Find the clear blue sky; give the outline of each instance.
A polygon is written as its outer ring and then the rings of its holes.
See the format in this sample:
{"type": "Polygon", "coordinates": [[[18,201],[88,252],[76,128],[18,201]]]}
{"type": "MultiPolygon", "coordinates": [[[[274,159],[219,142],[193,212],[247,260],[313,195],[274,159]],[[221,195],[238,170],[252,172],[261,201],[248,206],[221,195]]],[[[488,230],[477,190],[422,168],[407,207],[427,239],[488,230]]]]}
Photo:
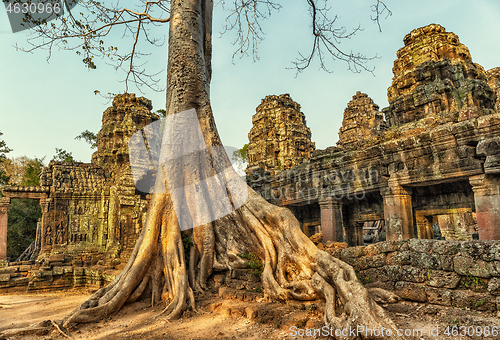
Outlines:
{"type": "MultiPolygon", "coordinates": [[[[460,0],[420,1],[385,0],[394,14],[382,22],[382,33],[370,20],[370,0],[330,1],[339,16],[338,23],[350,28],[361,24],[364,30],[350,40],[341,43],[341,47],[371,56],[378,55],[379,59],[372,61],[370,65],[375,67],[375,77],[368,73],[356,74],[346,70],[346,65],[341,62],[331,64],[334,74],[319,70],[317,63],[295,78],[295,72],[287,69],[299,52],[308,53],[312,42],[305,0],[288,0],[281,11],[273,14],[263,25],[266,35],[259,49],[260,60],[255,62],[250,58],[236,59],[233,65],[230,59],[234,50],[231,33],[220,38],[214,33],[213,54],[212,104],[218,129],[225,145],[239,147],[248,142],[247,135],[251,127],[251,118],[260,102],[266,95],[288,93],[301,105],[317,147],[323,149],[336,143],[344,109],[356,91],[366,92],[382,108],[387,106],[387,88],[391,85],[393,63],[397,50],[403,46],[403,37],[413,29],[437,22],[456,34],[469,49],[475,62],[480,64],[487,70],[500,65],[500,0],[460,0]]],[[[54,51],[50,62],[46,62],[47,52],[41,51],[31,54],[16,51],[13,44],[25,45],[26,32],[11,33],[3,5],[0,9],[0,131],[4,133],[2,137],[14,151],[8,156],[46,157],[46,161],[51,159],[57,147],[71,151],[77,160],[90,162],[91,150],[85,142],[73,140],[75,136],[86,129],[96,132],[100,129],[102,112],[111,104],[101,97],[94,95],[94,89],[106,93],[124,92],[123,75],[99,60],[97,70],[86,71],[80,57],[71,51],[54,51]]],[[[166,68],[167,45],[153,50],[147,64],[151,71],[159,71],[166,68]]],[[[165,94],[149,91],[144,95],[152,100],[155,110],[165,107],[165,94]]],[[[217,7],[214,17],[214,32],[220,31],[225,14],[217,7]]],[[[159,28],[157,36],[168,34],[168,25],[159,28]]],[[[125,40],[119,40],[119,46],[127,46],[125,40]]],[[[139,48],[147,48],[146,43],[140,42],[139,48]]]]}

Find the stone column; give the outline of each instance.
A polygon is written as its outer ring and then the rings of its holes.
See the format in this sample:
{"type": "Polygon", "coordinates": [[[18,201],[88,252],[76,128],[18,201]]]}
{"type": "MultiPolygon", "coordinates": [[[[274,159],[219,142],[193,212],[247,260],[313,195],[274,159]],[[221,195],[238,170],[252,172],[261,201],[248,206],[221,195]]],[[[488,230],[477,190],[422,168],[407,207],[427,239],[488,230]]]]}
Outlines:
{"type": "Polygon", "coordinates": [[[7,236],[8,216],[8,209],[10,202],[10,198],[6,197],[2,197],[0,200],[0,259],[7,259],[7,236]]]}
{"type": "Polygon", "coordinates": [[[49,199],[45,197],[40,199],[39,204],[40,204],[42,213],[40,235],[40,249],[44,247],[45,245],[45,241],[47,222],[47,214],[49,210],[50,202],[51,199],[49,199]]]}
{"type": "Polygon", "coordinates": [[[500,177],[491,175],[484,175],[470,176],[469,181],[472,186],[474,194],[476,214],[479,237],[480,240],[500,240],[500,177]]]}
{"type": "Polygon", "coordinates": [[[322,201],[319,202],[321,211],[321,229],[323,236],[323,241],[326,242],[326,241],[343,242],[343,227],[342,206],[342,202],[331,197],[327,197],[322,201]]]}
{"type": "Polygon", "coordinates": [[[364,244],[363,230],[364,222],[357,222],[355,226],[355,231],[356,245],[359,246],[363,246],[364,244]]]}
{"type": "Polygon", "coordinates": [[[380,190],[383,197],[384,207],[384,214],[386,230],[386,240],[397,240],[413,238],[414,237],[413,224],[413,216],[411,198],[411,189],[396,185],[394,185],[380,190]]]}

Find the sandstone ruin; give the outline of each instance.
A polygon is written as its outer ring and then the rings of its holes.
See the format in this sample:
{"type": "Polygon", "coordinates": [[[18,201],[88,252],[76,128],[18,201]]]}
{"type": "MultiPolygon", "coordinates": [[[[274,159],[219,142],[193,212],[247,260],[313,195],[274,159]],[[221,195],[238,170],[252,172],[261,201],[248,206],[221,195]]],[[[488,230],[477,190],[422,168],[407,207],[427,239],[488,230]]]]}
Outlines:
{"type": "MultiPolygon", "coordinates": [[[[47,288],[80,286],[88,284],[98,287],[111,280],[112,276],[106,272],[121,268],[126,262],[133,248],[144,223],[148,208],[149,194],[136,191],[129,163],[128,141],[133,133],[160,118],[150,112],[152,105],[150,101],[142,97],[136,98],[134,94],[123,94],[114,98],[112,107],[105,110],[102,121],[103,125],[97,136],[98,150],[93,154],[91,163],[50,162],[41,175],[41,186],[37,187],[7,186],[2,189],[4,196],[0,213],[0,229],[6,230],[8,205],[11,199],[26,198],[39,200],[42,208],[42,217],[38,224],[37,237],[30,261],[14,264],[14,269],[0,275],[0,290],[9,291],[17,288],[30,290],[47,288]],[[26,274],[31,271],[31,281],[21,273],[26,274]],[[98,265],[93,271],[88,268],[98,265]]],[[[6,244],[0,245],[4,255],[6,244]]]]}
{"type": "Polygon", "coordinates": [[[339,132],[339,140],[336,146],[350,149],[355,148],[358,143],[368,139],[378,136],[387,130],[387,125],[379,108],[368,95],[358,91],[351,101],[347,104],[347,108],[345,110],[342,125],[339,132]]]}
{"type": "Polygon", "coordinates": [[[337,146],[315,151],[311,158],[294,167],[270,176],[254,170],[249,178],[250,185],[273,203],[290,208],[302,224],[305,232],[310,234],[321,229],[325,241],[345,241],[351,246],[364,245],[363,226],[384,222],[388,241],[415,238],[434,238],[433,225],[440,224],[443,235],[449,239],[470,240],[477,229],[480,240],[500,240],[500,201],[499,154],[500,114],[495,107],[498,103],[498,68],[485,72],[480,65],[473,63],[468,49],[461,43],[456,35],[435,24],[413,30],[404,39],[404,46],[398,51],[393,70],[394,78],[388,90],[389,107],[383,109],[385,121],[374,102],[365,94],[358,92],[346,108],[337,146]]]}
{"type": "MultiPolygon", "coordinates": [[[[500,226],[500,155],[499,68],[485,72],[481,66],[473,63],[469,51],[454,34],[436,24],[411,31],[404,39],[405,46],[397,52],[392,85],[388,88],[389,106],[381,111],[366,93],[357,92],[347,105],[337,146],[316,151],[299,105],[287,95],[267,96],[257,108],[250,134],[248,178],[249,184],[271,202],[292,209],[307,234],[322,231],[322,239],[316,238],[319,247],[355,267],[361,281],[368,286],[388,289],[409,300],[471,308],[492,310],[500,307],[500,240],[500,226]],[[362,227],[372,225],[378,228],[384,224],[388,241],[366,246],[362,227]],[[440,225],[445,241],[432,240],[436,223],[440,225]],[[480,241],[469,241],[477,229],[480,241]]],[[[43,170],[40,187],[4,187],[0,205],[0,232],[6,231],[8,203],[14,198],[39,199],[43,213],[31,259],[0,268],[0,292],[80,287],[97,288],[111,281],[125,264],[145,221],[150,195],[136,190],[129,165],[128,140],[132,134],[159,118],[151,112],[151,101],[129,94],[117,96],[103,116],[103,126],[98,135],[98,148],[90,164],[52,162],[43,170]]],[[[0,258],[5,257],[4,240],[0,237],[0,258]]]]}
{"type": "Polygon", "coordinates": [[[314,144],[311,140],[311,131],[306,125],[305,115],[300,110],[300,105],[291,99],[290,94],[284,94],[277,96],[273,95],[265,97],[256,109],[256,113],[252,118],[253,126],[249,134],[248,161],[247,173],[251,173],[252,170],[260,167],[273,173],[276,171],[285,170],[301,163],[310,157],[315,148],[314,144]]]}

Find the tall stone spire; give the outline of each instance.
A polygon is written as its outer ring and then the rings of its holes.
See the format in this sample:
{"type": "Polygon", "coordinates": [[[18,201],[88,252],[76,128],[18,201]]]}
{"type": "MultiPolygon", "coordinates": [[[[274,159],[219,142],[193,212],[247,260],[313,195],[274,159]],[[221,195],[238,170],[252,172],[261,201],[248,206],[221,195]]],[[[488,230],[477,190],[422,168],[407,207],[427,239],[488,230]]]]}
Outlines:
{"type": "Polygon", "coordinates": [[[398,50],[393,69],[394,78],[388,90],[389,109],[383,109],[390,126],[399,126],[425,118],[430,117],[439,122],[457,122],[492,113],[495,105],[495,95],[487,83],[487,79],[483,67],[473,62],[468,48],[460,42],[458,36],[451,32],[446,32],[445,28],[437,24],[433,24],[412,30],[404,39],[405,46],[398,50]]]}
{"type": "Polygon", "coordinates": [[[278,96],[274,95],[267,96],[262,100],[260,105],[256,109],[256,113],[252,118],[253,126],[249,134],[248,161],[247,173],[251,173],[252,168],[256,168],[261,167],[273,173],[280,170],[286,170],[301,163],[312,155],[316,145],[311,140],[311,132],[306,123],[305,116],[300,110],[300,105],[291,99],[290,94],[283,94],[278,96]]]}
{"type": "Polygon", "coordinates": [[[379,112],[379,108],[367,94],[358,91],[352,98],[353,98],[347,105],[347,107],[344,111],[344,115],[342,125],[339,132],[339,141],[336,146],[346,148],[351,148],[363,141],[377,136],[384,132],[387,128],[387,125],[383,118],[383,114],[379,112]]]}

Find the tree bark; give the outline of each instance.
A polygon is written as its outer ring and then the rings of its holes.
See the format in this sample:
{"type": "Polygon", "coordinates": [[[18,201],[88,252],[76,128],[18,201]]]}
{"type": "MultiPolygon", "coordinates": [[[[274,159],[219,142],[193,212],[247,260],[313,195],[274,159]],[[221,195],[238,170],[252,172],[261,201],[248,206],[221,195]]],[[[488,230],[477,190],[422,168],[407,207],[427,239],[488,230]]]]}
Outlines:
{"type": "MultiPolygon", "coordinates": [[[[168,303],[164,311],[168,319],[178,319],[187,308],[195,309],[194,292],[202,293],[207,279],[214,270],[229,270],[241,267],[244,261],[236,255],[243,253],[253,253],[264,262],[262,277],[265,297],[275,300],[286,300],[290,299],[309,300],[321,297],[326,298],[325,324],[335,328],[347,328],[359,325],[373,329],[396,329],[394,324],[374,301],[358,279],[352,267],[320,250],[301,232],[299,223],[289,210],[272,205],[245,185],[249,199],[240,207],[219,219],[188,230],[194,243],[190,250],[189,263],[186,263],[178,216],[170,192],[153,194],[146,223],[125,269],[112,283],[101,289],[64,320],[64,327],[68,328],[79,323],[94,322],[120,309],[122,304],[139,299],[149,281],[152,287],[152,304],[164,299],[168,303]],[[342,307],[341,314],[335,308],[337,300],[342,307]]],[[[162,166],[163,173],[182,173],[176,177],[175,187],[200,182],[204,179],[221,173],[226,185],[240,180],[225,153],[211,151],[222,145],[215,124],[210,102],[212,18],[213,4],[212,0],[172,0],[169,39],[167,94],[167,117],[194,108],[209,155],[207,159],[187,159],[182,166],[174,162],[162,166]]],[[[193,219],[213,204],[210,198],[216,199],[218,188],[208,183],[198,185],[207,195],[191,196],[188,192],[183,199],[193,219]]],[[[388,301],[395,298],[393,294],[377,291],[377,301],[388,301]]],[[[238,207],[233,193],[225,189],[233,207],[238,207]]],[[[164,183],[165,189],[173,183],[164,183]]]]}

